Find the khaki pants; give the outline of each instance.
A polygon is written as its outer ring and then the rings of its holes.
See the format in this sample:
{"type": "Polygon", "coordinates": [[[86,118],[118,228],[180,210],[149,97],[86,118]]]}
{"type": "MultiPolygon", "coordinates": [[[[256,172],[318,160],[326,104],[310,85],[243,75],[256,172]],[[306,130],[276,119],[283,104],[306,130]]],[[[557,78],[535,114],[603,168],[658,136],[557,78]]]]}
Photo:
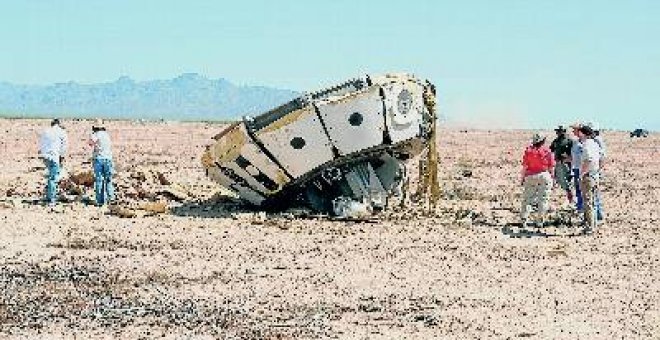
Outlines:
{"type": "Polygon", "coordinates": [[[526,176],[523,183],[524,190],[521,211],[521,217],[524,221],[528,219],[530,213],[535,205],[539,214],[543,214],[547,213],[549,206],[549,198],[552,187],[552,178],[549,172],[543,172],[535,175],[526,176]]]}
{"type": "Polygon", "coordinates": [[[595,228],[596,224],[596,198],[598,187],[598,183],[599,181],[598,176],[586,174],[586,175],[582,177],[580,182],[584,213],[584,219],[587,226],[591,228],[595,228]]]}
{"type": "Polygon", "coordinates": [[[571,171],[570,167],[566,164],[558,161],[555,166],[555,178],[560,187],[565,191],[570,191],[570,185],[569,176],[571,175],[571,171]]]}

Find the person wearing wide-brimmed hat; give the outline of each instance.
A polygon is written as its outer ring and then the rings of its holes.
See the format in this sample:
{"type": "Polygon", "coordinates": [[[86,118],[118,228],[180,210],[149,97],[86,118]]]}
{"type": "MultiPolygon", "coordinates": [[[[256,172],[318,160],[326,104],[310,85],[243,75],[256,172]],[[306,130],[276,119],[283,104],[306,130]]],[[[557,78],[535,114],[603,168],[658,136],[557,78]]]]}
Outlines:
{"type": "Polygon", "coordinates": [[[101,206],[110,202],[114,197],[114,189],[112,181],[113,170],[112,151],[111,139],[105,128],[103,121],[98,119],[92,124],[92,133],[89,142],[93,149],[93,166],[95,181],[95,189],[96,205],[101,206]]]}
{"type": "Polygon", "coordinates": [[[596,207],[596,198],[599,194],[600,165],[601,153],[601,149],[599,145],[594,139],[595,135],[593,130],[589,125],[584,125],[578,129],[578,136],[582,145],[582,152],[579,165],[580,169],[580,180],[583,204],[585,228],[589,231],[595,228],[597,222],[596,207]]]}
{"type": "Polygon", "coordinates": [[[523,194],[521,210],[521,217],[523,222],[523,226],[527,226],[530,212],[535,205],[541,218],[537,223],[537,226],[542,226],[544,217],[549,208],[549,198],[553,183],[551,172],[554,167],[554,159],[551,151],[545,144],[546,138],[536,134],[532,138],[532,142],[525,150],[522,161],[521,182],[523,186],[523,194]]]}
{"type": "Polygon", "coordinates": [[[566,134],[566,129],[560,124],[555,130],[557,137],[551,142],[550,149],[554,154],[555,165],[554,172],[555,178],[560,187],[565,191],[568,202],[572,204],[574,200],[572,190],[570,186],[571,170],[571,151],[573,142],[566,134]]]}

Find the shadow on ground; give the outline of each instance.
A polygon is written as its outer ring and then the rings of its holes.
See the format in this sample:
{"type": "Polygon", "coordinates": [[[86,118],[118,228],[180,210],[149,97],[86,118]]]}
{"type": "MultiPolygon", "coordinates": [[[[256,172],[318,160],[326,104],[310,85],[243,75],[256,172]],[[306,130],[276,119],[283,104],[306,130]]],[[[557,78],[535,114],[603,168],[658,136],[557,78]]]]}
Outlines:
{"type": "Polygon", "coordinates": [[[238,199],[229,197],[223,197],[219,198],[215,197],[209,200],[185,202],[181,205],[171,209],[171,213],[176,216],[185,217],[212,218],[231,218],[233,214],[255,212],[254,208],[244,203],[238,199]]]}

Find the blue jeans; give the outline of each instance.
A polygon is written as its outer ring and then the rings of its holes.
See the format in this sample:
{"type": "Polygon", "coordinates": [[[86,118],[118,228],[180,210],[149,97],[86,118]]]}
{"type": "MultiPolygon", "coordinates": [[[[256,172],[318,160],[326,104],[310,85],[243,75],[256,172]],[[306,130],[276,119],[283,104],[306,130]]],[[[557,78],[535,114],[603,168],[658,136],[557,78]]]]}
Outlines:
{"type": "Polygon", "coordinates": [[[582,211],[583,209],[583,204],[582,193],[580,187],[580,176],[579,169],[573,169],[573,176],[575,189],[576,193],[575,194],[577,201],[577,202],[576,206],[577,210],[582,211]]]}
{"type": "Polygon", "coordinates": [[[49,203],[55,203],[58,190],[58,183],[60,170],[60,166],[58,161],[54,161],[49,159],[44,159],[45,164],[48,171],[46,189],[46,201],[49,203]]]}
{"type": "Polygon", "coordinates": [[[599,221],[603,220],[604,218],[602,203],[602,197],[601,193],[600,186],[596,189],[594,201],[595,200],[596,219],[599,221]]]}
{"type": "Polygon", "coordinates": [[[96,201],[97,205],[103,205],[114,199],[114,188],[112,182],[113,167],[112,160],[106,159],[94,159],[93,164],[94,169],[96,201]]]}

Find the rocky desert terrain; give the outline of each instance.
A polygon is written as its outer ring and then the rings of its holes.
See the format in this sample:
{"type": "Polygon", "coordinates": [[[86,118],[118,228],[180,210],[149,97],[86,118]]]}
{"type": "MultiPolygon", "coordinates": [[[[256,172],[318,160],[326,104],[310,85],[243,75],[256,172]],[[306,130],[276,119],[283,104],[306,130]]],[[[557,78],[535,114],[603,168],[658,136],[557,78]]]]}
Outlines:
{"type": "MultiPolygon", "coordinates": [[[[113,121],[107,126],[114,140],[117,191],[122,204],[113,209],[90,206],[89,151],[86,142],[92,123],[88,121],[64,121],[71,142],[63,181],[62,202],[53,212],[39,202],[44,182],[44,168],[37,156],[37,136],[48,120],[0,120],[0,339],[95,339],[99,338],[150,339],[315,339],[326,338],[353,339],[660,339],[660,135],[631,139],[626,132],[604,131],[610,152],[602,188],[607,219],[593,234],[582,234],[576,217],[565,203],[559,189],[553,191],[553,210],[545,228],[522,229],[517,218],[522,187],[518,184],[519,158],[533,131],[504,131],[441,129],[439,141],[442,200],[433,212],[413,202],[365,221],[337,221],[321,216],[300,216],[294,213],[263,214],[243,206],[229,193],[205,178],[199,157],[212,136],[222,130],[222,124],[113,121]]],[[[543,132],[551,139],[554,132],[543,132]]]]}

